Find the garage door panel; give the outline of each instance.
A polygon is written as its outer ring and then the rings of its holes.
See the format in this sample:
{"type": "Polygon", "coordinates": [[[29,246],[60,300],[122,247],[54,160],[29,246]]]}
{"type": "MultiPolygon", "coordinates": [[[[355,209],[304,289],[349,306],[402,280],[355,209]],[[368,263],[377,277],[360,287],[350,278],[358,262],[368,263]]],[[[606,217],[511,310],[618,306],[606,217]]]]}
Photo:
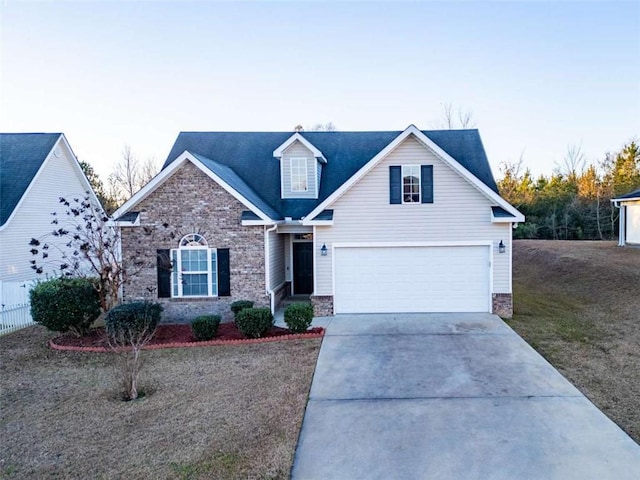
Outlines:
{"type": "Polygon", "coordinates": [[[337,313],[421,312],[489,311],[489,248],[485,246],[467,247],[377,247],[335,248],[335,286],[334,301],[337,313]]]}

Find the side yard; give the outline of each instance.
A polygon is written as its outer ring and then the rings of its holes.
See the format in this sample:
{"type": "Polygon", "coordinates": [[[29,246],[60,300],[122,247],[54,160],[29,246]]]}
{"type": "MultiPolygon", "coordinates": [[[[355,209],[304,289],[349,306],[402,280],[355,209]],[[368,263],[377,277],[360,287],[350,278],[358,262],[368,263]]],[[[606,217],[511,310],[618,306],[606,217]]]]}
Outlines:
{"type": "Polygon", "coordinates": [[[640,444],[640,249],[617,247],[614,242],[595,242],[520,240],[514,242],[513,259],[514,318],[508,323],[606,414],[640,444]]]}
{"type": "Polygon", "coordinates": [[[81,478],[89,474],[93,478],[214,478],[218,479],[247,478],[272,479],[288,478],[299,429],[321,340],[291,340],[262,344],[145,351],[141,383],[151,394],[133,402],[120,401],[110,354],[59,352],[48,349],[44,344],[55,335],[37,326],[0,337],[0,478],[81,478]]]}

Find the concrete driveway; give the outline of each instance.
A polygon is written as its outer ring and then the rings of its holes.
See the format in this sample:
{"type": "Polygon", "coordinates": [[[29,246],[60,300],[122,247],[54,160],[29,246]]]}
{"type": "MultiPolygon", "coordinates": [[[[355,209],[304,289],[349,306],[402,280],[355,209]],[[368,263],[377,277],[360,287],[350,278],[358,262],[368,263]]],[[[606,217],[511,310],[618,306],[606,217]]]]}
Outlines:
{"type": "Polygon", "coordinates": [[[640,479],[640,447],[496,316],[488,314],[382,314],[378,315],[340,315],[326,321],[327,331],[321,348],[293,465],[292,479],[302,479],[545,479],[640,479]]]}

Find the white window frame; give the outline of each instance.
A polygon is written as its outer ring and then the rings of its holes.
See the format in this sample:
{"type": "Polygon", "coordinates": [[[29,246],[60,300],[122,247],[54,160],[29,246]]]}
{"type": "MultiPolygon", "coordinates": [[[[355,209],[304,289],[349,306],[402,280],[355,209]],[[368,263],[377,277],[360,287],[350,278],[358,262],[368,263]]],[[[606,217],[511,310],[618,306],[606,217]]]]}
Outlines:
{"type": "MultiPolygon", "coordinates": [[[[421,165],[401,165],[401,196],[402,204],[420,204],[422,200],[421,181],[421,165]],[[418,189],[417,193],[418,197],[417,201],[410,200],[405,202],[405,183],[404,181],[406,177],[413,177],[417,178],[417,185],[418,189]],[[414,169],[417,169],[417,175],[413,175],[414,169]]],[[[414,195],[414,193],[410,193],[409,196],[414,195]]]]}
{"type": "Polygon", "coordinates": [[[171,250],[172,271],[171,276],[171,298],[205,298],[218,296],[218,266],[217,249],[208,247],[206,240],[202,235],[196,234],[190,234],[183,237],[180,242],[178,248],[171,250]],[[182,256],[184,252],[199,251],[206,251],[206,256],[207,270],[188,271],[184,273],[180,270],[182,263],[182,256]],[[207,275],[207,295],[185,295],[183,285],[182,277],[184,274],[189,275],[207,275]],[[215,255],[215,271],[212,266],[212,260],[215,255]]]}
{"type": "Polygon", "coordinates": [[[290,157],[290,186],[291,192],[296,193],[309,192],[308,166],[308,159],[305,157],[290,157]],[[304,188],[294,188],[294,185],[299,185],[302,179],[304,182],[304,188]],[[295,180],[296,176],[298,176],[298,181],[295,180]],[[302,173],[303,173],[303,177],[299,178],[302,173]]]}

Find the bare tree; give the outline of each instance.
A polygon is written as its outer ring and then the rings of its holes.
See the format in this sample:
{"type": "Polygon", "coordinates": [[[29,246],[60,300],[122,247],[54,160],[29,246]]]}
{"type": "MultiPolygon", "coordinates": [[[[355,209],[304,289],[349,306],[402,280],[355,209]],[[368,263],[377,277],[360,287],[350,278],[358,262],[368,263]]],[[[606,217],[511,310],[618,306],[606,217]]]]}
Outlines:
{"type": "Polygon", "coordinates": [[[125,145],[122,152],[122,157],[119,162],[114,165],[114,169],[108,178],[108,194],[117,199],[120,204],[132,196],[154,177],[159,171],[158,165],[153,157],[149,158],[142,164],[132,152],[130,146],[125,145]]]}
{"type": "Polygon", "coordinates": [[[432,127],[444,129],[461,129],[474,128],[476,125],[471,111],[462,109],[462,107],[455,108],[451,102],[446,102],[442,104],[443,108],[441,118],[431,122],[432,127]]]}
{"type": "Polygon", "coordinates": [[[572,183],[575,184],[580,176],[584,173],[586,163],[586,159],[580,145],[572,145],[567,148],[567,152],[559,169],[562,174],[572,183]]]}
{"type": "Polygon", "coordinates": [[[333,122],[330,121],[326,123],[317,123],[312,126],[307,130],[311,131],[323,131],[330,132],[337,131],[337,128],[333,122]]]}

